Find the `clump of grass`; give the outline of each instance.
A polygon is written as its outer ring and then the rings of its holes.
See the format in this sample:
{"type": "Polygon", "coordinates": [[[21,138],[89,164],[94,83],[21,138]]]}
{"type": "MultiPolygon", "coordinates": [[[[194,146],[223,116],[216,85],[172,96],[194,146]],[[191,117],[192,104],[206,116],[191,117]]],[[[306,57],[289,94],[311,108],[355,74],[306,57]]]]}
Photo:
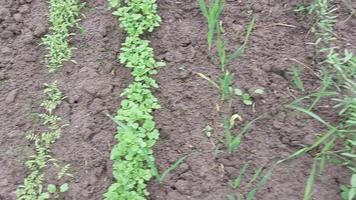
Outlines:
{"type": "MultiPolygon", "coordinates": [[[[341,165],[350,169],[351,173],[351,180],[356,174],[356,106],[356,57],[352,55],[349,51],[345,50],[344,55],[340,55],[332,45],[332,43],[335,39],[333,32],[333,26],[336,22],[336,16],[332,15],[336,8],[330,8],[329,0],[316,0],[308,8],[310,14],[314,14],[315,24],[312,29],[317,39],[316,44],[318,48],[318,52],[325,53],[326,59],[320,63],[323,67],[322,73],[323,79],[319,91],[313,93],[297,100],[287,107],[298,111],[312,118],[325,126],[325,132],[318,137],[314,143],[295,152],[286,159],[280,161],[279,163],[292,158],[298,157],[312,150],[316,150],[313,164],[307,182],[304,194],[304,200],[310,200],[312,197],[313,185],[317,175],[324,170],[326,163],[332,163],[341,165]],[[338,114],[339,118],[339,122],[333,123],[329,122],[312,110],[318,105],[322,97],[333,97],[334,107],[340,110],[338,114]],[[314,97],[310,105],[306,108],[300,105],[302,99],[314,97]]],[[[343,200],[351,200],[355,198],[356,194],[352,182],[347,186],[343,185],[341,189],[342,191],[341,196],[343,200]]]]}
{"type": "Polygon", "coordinates": [[[228,200],[251,200],[255,199],[255,196],[260,189],[266,184],[272,175],[272,169],[266,170],[262,167],[258,167],[258,168],[254,170],[253,176],[249,179],[247,179],[245,184],[242,184],[244,179],[246,179],[246,173],[249,167],[250,167],[250,163],[245,163],[247,164],[244,164],[240,171],[239,175],[230,183],[231,188],[234,189],[241,189],[249,191],[246,195],[240,192],[237,192],[237,194],[228,194],[227,197],[228,200]]]}

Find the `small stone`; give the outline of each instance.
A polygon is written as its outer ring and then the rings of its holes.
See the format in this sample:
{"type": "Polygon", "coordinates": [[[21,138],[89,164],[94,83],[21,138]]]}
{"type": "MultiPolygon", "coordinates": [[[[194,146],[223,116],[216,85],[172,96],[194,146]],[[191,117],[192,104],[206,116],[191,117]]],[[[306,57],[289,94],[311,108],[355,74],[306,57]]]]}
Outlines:
{"type": "Polygon", "coordinates": [[[22,20],[22,14],[21,13],[17,13],[13,15],[13,19],[14,18],[16,22],[21,22],[22,20]]]}
{"type": "Polygon", "coordinates": [[[14,102],[16,98],[18,91],[16,88],[15,90],[13,90],[10,92],[8,94],[5,100],[5,102],[9,104],[10,103],[14,102]]]}
{"type": "Polygon", "coordinates": [[[30,7],[26,4],[24,5],[23,5],[19,8],[19,12],[23,14],[26,13],[28,13],[30,9],[30,7]]]}
{"type": "Polygon", "coordinates": [[[34,40],[34,39],[33,35],[29,32],[30,33],[26,33],[23,37],[22,41],[26,44],[31,44],[34,40]]]}
{"type": "Polygon", "coordinates": [[[252,9],[253,9],[255,13],[260,12],[264,9],[263,8],[260,2],[259,4],[257,0],[257,3],[254,3],[252,7],[252,9]]]}
{"type": "Polygon", "coordinates": [[[175,183],[175,187],[178,189],[176,190],[182,194],[189,194],[190,192],[190,185],[188,181],[183,180],[179,180],[175,183]]]}
{"type": "Polygon", "coordinates": [[[172,200],[182,200],[182,195],[180,194],[176,191],[172,191],[168,192],[168,193],[166,197],[167,199],[172,200]]]}
{"type": "Polygon", "coordinates": [[[8,39],[13,37],[14,36],[13,32],[6,30],[4,31],[0,34],[0,37],[3,39],[8,39]]]}
{"type": "Polygon", "coordinates": [[[259,86],[254,86],[256,87],[252,87],[248,89],[248,94],[249,92],[250,96],[256,99],[257,98],[264,98],[266,94],[265,90],[264,88],[259,86]]]}
{"type": "Polygon", "coordinates": [[[96,114],[104,110],[105,110],[104,103],[102,99],[96,98],[95,98],[89,107],[92,113],[93,112],[95,114],[96,114]]]}
{"type": "Polygon", "coordinates": [[[267,64],[264,64],[261,68],[266,72],[270,72],[272,69],[271,64],[265,63],[267,64]]]}
{"type": "Polygon", "coordinates": [[[5,56],[7,56],[11,55],[12,50],[8,47],[3,47],[1,50],[1,54],[5,56]]]}
{"type": "Polygon", "coordinates": [[[273,127],[276,129],[281,129],[284,125],[284,123],[279,121],[280,120],[276,120],[272,122],[273,127]]]}
{"type": "Polygon", "coordinates": [[[7,186],[8,184],[8,180],[4,178],[3,178],[1,179],[0,180],[0,186],[7,186]]]}
{"type": "Polygon", "coordinates": [[[22,56],[22,57],[25,62],[35,62],[37,59],[37,57],[35,53],[28,52],[22,56]]]}
{"type": "Polygon", "coordinates": [[[1,71],[0,72],[0,81],[5,80],[6,79],[5,72],[1,71]]]}
{"type": "Polygon", "coordinates": [[[34,33],[34,35],[37,37],[41,37],[47,32],[47,28],[43,25],[39,25],[35,28],[34,33]]]}
{"type": "Polygon", "coordinates": [[[10,17],[11,15],[10,11],[8,9],[4,8],[0,8],[0,20],[4,20],[10,17]]]}
{"type": "Polygon", "coordinates": [[[33,1],[31,0],[26,0],[27,3],[31,3],[33,1]]]}

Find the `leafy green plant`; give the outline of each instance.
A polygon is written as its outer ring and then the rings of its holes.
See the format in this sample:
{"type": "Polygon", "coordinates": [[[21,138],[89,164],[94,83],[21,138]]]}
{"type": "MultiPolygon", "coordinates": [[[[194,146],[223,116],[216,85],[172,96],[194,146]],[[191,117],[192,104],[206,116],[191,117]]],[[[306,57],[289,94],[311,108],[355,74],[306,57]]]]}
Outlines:
{"type": "Polygon", "coordinates": [[[244,92],[240,89],[239,88],[235,88],[234,91],[234,93],[235,95],[240,97],[242,101],[245,105],[251,105],[253,104],[253,100],[250,94],[246,92],[244,92]]]}
{"type": "Polygon", "coordinates": [[[212,136],[212,132],[215,130],[209,125],[207,125],[203,130],[203,131],[208,138],[210,138],[212,136]]]}
{"type": "Polygon", "coordinates": [[[16,192],[17,198],[20,199],[29,200],[41,198],[44,198],[49,195],[42,191],[43,185],[44,175],[44,169],[47,165],[49,161],[53,160],[50,154],[50,146],[60,137],[61,131],[60,121],[61,119],[57,116],[53,115],[53,111],[59,106],[64,97],[58,88],[56,80],[51,84],[46,84],[44,92],[46,97],[41,104],[46,113],[38,114],[42,120],[42,124],[48,126],[48,130],[42,133],[30,133],[25,137],[30,141],[34,142],[35,146],[35,154],[25,163],[30,172],[28,176],[24,180],[24,184],[19,186],[16,192]]]}
{"type": "Polygon", "coordinates": [[[85,5],[76,0],[49,0],[49,7],[50,8],[49,15],[49,19],[52,26],[50,27],[51,33],[45,35],[42,39],[42,43],[46,46],[47,52],[45,57],[45,61],[48,67],[50,72],[54,72],[61,66],[63,62],[70,60],[74,47],[70,47],[69,41],[69,37],[74,34],[70,32],[70,28],[77,26],[79,21],[80,9],[85,5]]]}
{"type": "Polygon", "coordinates": [[[117,133],[115,137],[118,141],[111,151],[110,159],[114,161],[113,168],[113,173],[115,181],[104,195],[105,199],[110,200],[144,200],[149,193],[146,188],[147,181],[155,176],[159,182],[162,182],[166,175],[176,168],[184,160],[180,160],[162,174],[159,174],[154,162],[154,158],[152,154],[152,148],[159,136],[159,132],[155,127],[155,123],[152,114],[152,112],[160,107],[158,101],[151,92],[151,88],[158,88],[158,84],[150,76],[156,74],[159,67],[163,67],[164,63],[155,60],[153,49],[149,46],[150,41],[141,39],[141,35],[146,31],[151,32],[155,27],[159,26],[161,19],[157,14],[157,6],[155,0],[146,0],[124,1],[122,5],[118,0],[109,0],[110,5],[114,10],[113,14],[117,16],[121,26],[127,33],[127,37],[121,48],[121,53],[118,60],[127,67],[131,69],[134,80],[120,96],[125,97],[121,102],[121,106],[115,117],[111,117],[117,125],[117,133]]]}

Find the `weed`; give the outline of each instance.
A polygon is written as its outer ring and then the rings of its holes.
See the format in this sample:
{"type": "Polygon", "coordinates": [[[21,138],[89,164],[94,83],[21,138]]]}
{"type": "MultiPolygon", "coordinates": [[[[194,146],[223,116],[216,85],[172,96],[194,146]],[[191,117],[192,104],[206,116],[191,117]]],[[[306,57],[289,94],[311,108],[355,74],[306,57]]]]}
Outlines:
{"type": "MultiPolygon", "coordinates": [[[[356,67],[356,63],[353,63],[353,58],[344,59],[348,61],[343,63],[338,62],[334,63],[334,61],[338,61],[343,60],[334,56],[339,56],[334,54],[333,59],[329,58],[329,62],[336,70],[340,74],[335,75],[333,85],[335,88],[339,88],[339,84],[343,83],[343,91],[337,93],[339,97],[333,100],[337,103],[335,107],[340,108],[339,117],[340,115],[340,121],[334,125],[328,122],[320,116],[310,111],[310,107],[306,109],[298,105],[289,105],[288,107],[303,113],[324,125],[328,130],[309,147],[305,147],[292,154],[288,159],[303,155],[305,153],[317,148],[320,148],[319,152],[314,160],[319,162],[320,169],[323,169],[326,161],[337,163],[352,169],[356,169],[356,163],[354,159],[356,156],[356,141],[355,132],[356,122],[355,117],[356,109],[356,85],[354,81],[355,74],[350,73],[348,74],[343,73],[351,66],[356,67]],[[341,147],[337,146],[338,143],[345,144],[341,147]]],[[[314,168],[317,163],[314,163],[307,184],[304,199],[310,199],[314,178],[316,173],[314,168]]],[[[322,96],[319,92],[317,97],[322,96]]],[[[352,170],[352,173],[355,174],[355,170],[352,170]]],[[[332,87],[329,83],[328,88],[332,87]]],[[[316,105],[313,101],[312,105],[316,105]]]]}
{"type": "Polygon", "coordinates": [[[272,169],[267,170],[267,172],[263,172],[265,171],[263,167],[260,167],[256,169],[253,176],[248,180],[246,184],[242,185],[242,181],[245,176],[245,174],[251,164],[247,163],[241,168],[239,175],[233,181],[230,185],[233,189],[237,189],[241,187],[242,187],[246,190],[250,191],[245,195],[239,192],[235,195],[231,194],[227,195],[227,198],[230,200],[230,199],[235,200],[244,200],[242,199],[248,200],[252,200],[254,199],[256,194],[267,182],[270,178],[272,174],[272,169]],[[257,183],[255,181],[259,180],[257,183]]]}
{"type": "Polygon", "coordinates": [[[245,135],[251,128],[254,123],[258,120],[264,116],[262,115],[249,122],[245,125],[239,130],[237,135],[235,137],[232,133],[232,129],[234,126],[234,119],[236,115],[234,115],[228,120],[225,116],[224,121],[224,132],[226,143],[227,148],[229,153],[231,154],[240,146],[241,142],[242,139],[245,135]]]}
{"type": "Polygon", "coordinates": [[[180,158],[173,164],[168,168],[161,174],[160,174],[158,169],[153,159],[155,159],[151,156],[148,156],[146,151],[143,148],[142,150],[143,152],[148,165],[151,171],[151,174],[155,177],[157,182],[160,184],[162,184],[166,176],[181,165],[187,157],[188,156],[184,156],[180,158]]]}
{"type": "Polygon", "coordinates": [[[300,69],[294,66],[292,68],[292,81],[295,86],[300,90],[304,92],[305,90],[303,81],[301,80],[300,73],[300,69]]]}

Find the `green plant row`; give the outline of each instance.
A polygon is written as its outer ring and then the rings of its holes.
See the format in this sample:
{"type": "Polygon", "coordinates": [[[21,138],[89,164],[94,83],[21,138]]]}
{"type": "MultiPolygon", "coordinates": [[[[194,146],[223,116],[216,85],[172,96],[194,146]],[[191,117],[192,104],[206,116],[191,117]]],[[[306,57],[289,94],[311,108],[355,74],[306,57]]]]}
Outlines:
{"type": "Polygon", "coordinates": [[[110,159],[114,161],[113,168],[113,174],[115,181],[104,195],[107,200],[144,200],[149,194],[146,188],[146,182],[152,178],[152,171],[147,162],[153,163],[154,159],[152,153],[152,148],[159,136],[159,132],[155,127],[155,123],[152,114],[154,110],[160,108],[158,101],[151,92],[151,88],[157,88],[158,86],[155,80],[149,76],[157,74],[157,68],[164,66],[164,63],[155,60],[153,50],[149,45],[151,41],[140,39],[141,35],[146,31],[151,32],[155,27],[159,26],[161,20],[157,13],[156,0],[125,0],[122,6],[118,0],[109,0],[110,5],[115,9],[113,14],[117,16],[121,26],[127,33],[127,37],[121,48],[121,53],[119,57],[120,63],[125,64],[125,66],[132,69],[132,74],[134,81],[129,86],[120,96],[127,98],[121,102],[121,106],[113,120],[117,123],[117,133],[115,136],[118,142],[111,151],[110,159]]]}
{"type": "Polygon", "coordinates": [[[75,48],[70,46],[69,41],[69,37],[75,34],[70,32],[70,28],[77,26],[79,21],[80,9],[85,5],[76,0],[49,0],[49,20],[51,24],[50,30],[51,32],[43,37],[42,40],[43,44],[46,46],[47,52],[45,56],[45,61],[48,68],[50,72],[56,71],[65,61],[69,61],[72,55],[72,50],[75,48]]]}
{"type": "MultiPolygon", "coordinates": [[[[312,145],[301,149],[291,155],[288,159],[301,155],[312,150],[319,149],[315,157],[306,186],[304,196],[304,200],[309,200],[312,198],[313,184],[317,175],[323,171],[326,163],[331,163],[345,166],[351,170],[351,174],[350,183],[341,187],[341,198],[344,200],[352,200],[356,198],[356,117],[356,57],[347,50],[343,52],[332,46],[335,39],[333,31],[333,27],[337,20],[333,13],[336,10],[330,6],[331,4],[329,0],[315,0],[311,5],[306,8],[314,18],[314,25],[312,29],[317,39],[315,44],[317,48],[318,53],[323,53],[322,60],[319,64],[323,66],[322,72],[323,78],[320,90],[307,97],[308,98],[312,97],[312,103],[306,110],[300,103],[305,97],[299,99],[288,107],[294,109],[307,115],[324,125],[326,129],[325,133],[318,137],[312,145]],[[333,103],[338,110],[339,121],[336,123],[329,123],[321,117],[312,111],[318,104],[322,97],[329,97],[334,95],[333,103]]],[[[299,82],[298,86],[303,86],[299,82]]]]}
{"type": "MultiPolygon", "coordinates": [[[[43,108],[45,112],[37,115],[43,125],[47,127],[47,131],[40,133],[31,133],[27,134],[26,138],[31,141],[35,143],[35,155],[31,156],[29,160],[25,163],[30,172],[28,176],[25,177],[23,185],[20,185],[16,191],[17,199],[22,200],[28,200],[47,199],[51,197],[51,194],[43,188],[43,183],[45,174],[44,170],[47,165],[51,160],[54,163],[58,162],[50,156],[51,146],[60,136],[61,134],[61,118],[53,114],[54,110],[60,105],[64,97],[60,90],[58,88],[56,81],[51,84],[46,84],[44,92],[46,96],[45,100],[41,103],[41,107],[43,108]]],[[[62,189],[61,192],[65,192],[67,190],[62,189]]]]}
{"type": "MultiPolygon", "coordinates": [[[[68,172],[69,168],[69,164],[61,167],[58,161],[51,156],[51,147],[60,137],[62,131],[61,118],[54,113],[65,97],[59,88],[56,80],[49,84],[45,84],[44,93],[46,97],[41,104],[43,112],[36,115],[45,130],[44,132],[32,132],[27,134],[26,138],[35,144],[35,153],[25,163],[30,173],[24,179],[23,184],[18,187],[16,193],[17,199],[22,200],[40,200],[54,198],[59,199],[62,193],[66,192],[69,188],[68,183],[63,183],[60,185],[49,184],[44,188],[45,168],[52,163],[54,167],[58,168],[57,180],[59,181],[66,175],[71,176],[68,172]]],[[[73,35],[69,29],[77,25],[79,18],[79,12],[83,5],[77,0],[49,0],[49,19],[51,23],[50,33],[44,36],[42,40],[48,52],[45,57],[45,61],[49,71],[51,73],[59,69],[64,62],[69,60],[71,56],[73,47],[69,46],[69,36],[73,35]]]]}

